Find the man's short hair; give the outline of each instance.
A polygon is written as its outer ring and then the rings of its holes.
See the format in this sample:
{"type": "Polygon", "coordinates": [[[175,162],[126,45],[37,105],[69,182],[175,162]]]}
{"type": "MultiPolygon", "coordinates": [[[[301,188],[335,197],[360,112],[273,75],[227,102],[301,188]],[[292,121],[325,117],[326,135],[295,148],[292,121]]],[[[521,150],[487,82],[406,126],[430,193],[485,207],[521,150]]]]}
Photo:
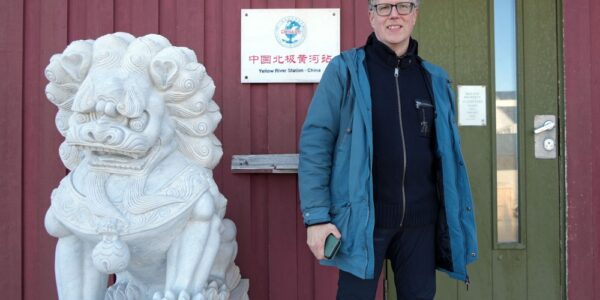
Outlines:
{"type": "MultiPolygon", "coordinates": [[[[415,5],[417,7],[421,6],[420,5],[420,0],[412,0],[412,1],[415,5]]],[[[369,8],[370,9],[374,4],[375,0],[368,0],[369,8]]]]}

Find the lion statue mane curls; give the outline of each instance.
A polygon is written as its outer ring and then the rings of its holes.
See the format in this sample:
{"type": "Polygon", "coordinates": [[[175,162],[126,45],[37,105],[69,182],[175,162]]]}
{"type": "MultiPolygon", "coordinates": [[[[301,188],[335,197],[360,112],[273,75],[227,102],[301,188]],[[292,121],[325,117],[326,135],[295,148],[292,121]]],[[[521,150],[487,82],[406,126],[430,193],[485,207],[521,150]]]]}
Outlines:
{"type": "Polygon", "coordinates": [[[47,79],[46,97],[58,107],[56,126],[65,139],[58,149],[61,159],[70,172],[53,192],[45,221],[46,230],[57,239],[55,270],[58,291],[60,300],[177,299],[204,300],[247,299],[248,281],[241,278],[240,271],[234,262],[237,253],[236,228],[232,221],[224,218],[227,200],[220,192],[212,177],[212,170],[222,157],[222,146],[213,132],[222,118],[218,106],[212,99],[216,87],[203,65],[198,62],[194,52],[188,48],[172,46],[166,38],[153,34],[136,38],[128,33],[114,33],[92,40],[73,41],[61,54],[53,55],[45,71],[47,79]],[[107,289],[108,274],[116,274],[116,282],[107,289]]]}

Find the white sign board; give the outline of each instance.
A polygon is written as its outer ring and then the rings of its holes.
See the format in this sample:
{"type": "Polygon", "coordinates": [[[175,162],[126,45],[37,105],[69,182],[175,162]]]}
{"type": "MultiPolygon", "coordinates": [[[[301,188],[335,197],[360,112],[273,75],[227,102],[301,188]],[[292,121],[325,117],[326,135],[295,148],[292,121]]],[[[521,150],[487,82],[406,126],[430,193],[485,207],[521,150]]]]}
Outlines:
{"type": "Polygon", "coordinates": [[[474,86],[458,85],[458,113],[459,115],[458,122],[460,126],[486,126],[486,86],[474,86]]]}
{"type": "Polygon", "coordinates": [[[325,68],[332,58],[340,53],[340,9],[241,9],[241,83],[293,82],[319,82],[325,68]]]}

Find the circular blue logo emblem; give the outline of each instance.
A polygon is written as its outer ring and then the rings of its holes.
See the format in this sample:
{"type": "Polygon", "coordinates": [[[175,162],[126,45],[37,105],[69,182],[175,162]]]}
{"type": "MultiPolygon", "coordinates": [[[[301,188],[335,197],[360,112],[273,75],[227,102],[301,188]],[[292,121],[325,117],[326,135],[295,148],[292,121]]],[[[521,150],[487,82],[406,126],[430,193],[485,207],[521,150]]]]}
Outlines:
{"type": "Polygon", "coordinates": [[[284,47],[291,48],[296,47],[303,43],[306,37],[306,26],[304,22],[300,19],[296,17],[292,16],[288,16],[281,19],[277,24],[275,28],[275,37],[278,43],[284,47]]]}

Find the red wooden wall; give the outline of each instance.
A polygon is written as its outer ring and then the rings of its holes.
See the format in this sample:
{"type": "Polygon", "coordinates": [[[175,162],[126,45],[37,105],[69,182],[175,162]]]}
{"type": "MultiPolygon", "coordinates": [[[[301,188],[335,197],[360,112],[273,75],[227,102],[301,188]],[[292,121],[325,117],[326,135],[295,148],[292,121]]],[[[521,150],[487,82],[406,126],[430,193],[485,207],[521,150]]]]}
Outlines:
{"type": "Polygon", "coordinates": [[[564,41],[566,106],[567,168],[567,192],[568,206],[567,251],[568,280],[567,285],[569,299],[600,299],[600,227],[600,56],[600,2],[596,0],[564,0],[564,41]]]}
{"type": "MultiPolygon", "coordinates": [[[[0,278],[0,291],[5,291],[5,297],[12,299],[20,299],[22,271],[21,264],[24,256],[21,250],[23,230],[21,226],[22,214],[22,172],[21,168],[22,154],[22,131],[21,116],[12,119],[9,115],[0,117],[0,171],[0,224],[0,268],[6,271],[0,278]]],[[[2,73],[0,83],[0,113],[9,112],[13,114],[20,114],[23,108],[23,86],[22,82],[23,72],[23,2],[0,1],[0,69],[2,73]]]]}
{"type": "Polygon", "coordinates": [[[50,193],[66,173],[58,156],[58,147],[62,139],[54,126],[55,107],[44,97],[45,80],[43,71],[53,53],[61,52],[71,41],[98,37],[116,31],[126,31],[137,36],[152,33],[164,34],[173,44],[192,48],[217,85],[215,99],[221,108],[224,118],[217,132],[224,146],[224,156],[214,175],[222,191],[229,200],[228,215],[237,224],[239,249],[237,261],[244,277],[250,278],[250,299],[333,299],[338,272],[318,266],[305,245],[305,231],[298,209],[296,175],[263,175],[233,174],[229,171],[231,155],[240,154],[297,153],[297,137],[315,86],[311,84],[240,84],[240,8],[341,8],[342,49],[362,44],[370,32],[366,0],[113,0],[0,0],[0,52],[1,56],[0,105],[0,193],[3,202],[0,211],[0,289],[3,299],[56,299],[53,266],[55,240],[47,235],[43,226],[43,219],[50,202],[50,193]]]}

